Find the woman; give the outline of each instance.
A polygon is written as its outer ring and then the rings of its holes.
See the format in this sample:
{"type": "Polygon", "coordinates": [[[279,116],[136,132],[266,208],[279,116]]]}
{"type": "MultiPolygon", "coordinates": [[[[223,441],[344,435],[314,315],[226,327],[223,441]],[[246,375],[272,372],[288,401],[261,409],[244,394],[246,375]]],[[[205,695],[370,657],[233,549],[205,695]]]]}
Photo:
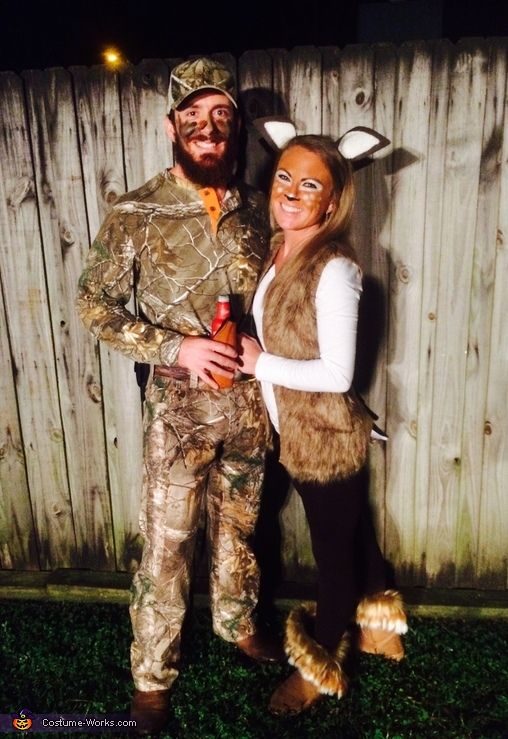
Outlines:
{"type": "Polygon", "coordinates": [[[400,660],[404,652],[399,635],[408,629],[399,593],[386,589],[384,561],[365,516],[365,499],[359,488],[358,474],[364,465],[372,426],[372,417],[350,389],[354,370],[358,306],[361,290],[361,275],[349,237],[354,200],[354,189],[351,166],[329,137],[308,135],[294,137],[282,150],[273,179],[270,200],[271,213],[276,229],[272,244],[271,259],[260,282],[252,307],[260,343],[243,334],[241,338],[242,370],[259,378],[272,424],[280,436],[280,460],[289,473],[305,507],[318,574],[318,592],[316,608],[301,606],[290,614],[286,628],[286,651],[296,670],[274,691],[269,706],[273,713],[296,713],[311,706],[324,694],[343,695],[347,689],[345,665],[348,648],[347,627],[354,618],[360,628],[360,648],[400,660]],[[367,564],[367,595],[359,602],[356,563],[359,538],[367,564]]]}

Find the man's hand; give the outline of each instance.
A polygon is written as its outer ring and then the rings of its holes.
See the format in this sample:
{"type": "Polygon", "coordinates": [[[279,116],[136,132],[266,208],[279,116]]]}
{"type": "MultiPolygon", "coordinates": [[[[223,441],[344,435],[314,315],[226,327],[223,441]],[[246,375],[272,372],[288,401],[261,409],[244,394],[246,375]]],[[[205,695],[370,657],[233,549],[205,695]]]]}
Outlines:
{"type": "Polygon", "coordinates": [[[255,367],[258,359],[263,350],[257,341],[247,334],[240,334],[240,356],[239,363],[242,373],[254,375],[255,373],[255,367]]]}
{"type": "Polygon", "coordinates": [[[202,337],[188,336],[182,342],[178,357],[178,365],[187,369],[194,373],[207,384],[217,390],[219,386],[210,375],[210,373],[218,374],[228,377],[234,377],[234,372],[238,367],[238,353],[233,347],[211,339],[202,337]]]}

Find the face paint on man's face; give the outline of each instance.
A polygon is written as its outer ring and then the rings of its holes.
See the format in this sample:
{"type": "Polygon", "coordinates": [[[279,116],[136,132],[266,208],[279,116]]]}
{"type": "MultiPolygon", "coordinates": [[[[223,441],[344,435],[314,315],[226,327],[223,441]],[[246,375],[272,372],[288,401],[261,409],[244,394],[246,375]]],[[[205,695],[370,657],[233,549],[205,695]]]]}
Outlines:
{"type": "Polygon", "coordinates": [[[207,134],[202,133],[203,128],[202,121],[192,120],[185,120],[180,123],[178,131],[182,139],[186,141],[197,138],[199,140],[210,140],[216,143],[229,140],[232,134],[233,129],[232,125],[233,121],[228,119],[223,120],[210,117],[208,132],[207,134]]]}
{"type": "Polygon", "coordinates": [[[192,98],[187,106],[175,112],[176,150],[176,158],[186,177],[197,184],[204,186],[217,186],[226,184],[232,175],[237,153],[236,120],[232,104],[225,95],[206,92],[192,98]]]}

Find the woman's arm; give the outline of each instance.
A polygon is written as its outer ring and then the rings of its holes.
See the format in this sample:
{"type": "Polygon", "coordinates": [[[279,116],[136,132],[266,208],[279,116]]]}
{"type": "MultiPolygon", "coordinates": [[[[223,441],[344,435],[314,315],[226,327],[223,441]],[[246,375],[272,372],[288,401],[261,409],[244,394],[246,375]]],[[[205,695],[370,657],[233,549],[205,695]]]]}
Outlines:
{"type": "Polygon", "coordinates": [[[316,310],[319,351],[319,358],[311,360],[302,360],[290,359],[263,352],[259,349],[256,357],[256,352],[250,344],[246,351],[246,356],[257,379],[293,389],[315,392],[345,392],[350,388],[354,371],[359,300],[361,292],[361,274],[357,265],[345,258],[339,257],[330,261],[323,270],[316,293],[316,310]]]}

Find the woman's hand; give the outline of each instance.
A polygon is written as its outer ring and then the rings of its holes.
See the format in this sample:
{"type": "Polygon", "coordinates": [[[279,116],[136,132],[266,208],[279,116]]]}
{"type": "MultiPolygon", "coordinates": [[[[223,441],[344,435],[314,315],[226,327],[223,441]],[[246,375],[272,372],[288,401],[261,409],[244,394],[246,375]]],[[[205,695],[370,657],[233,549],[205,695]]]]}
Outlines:
{"type": "Polygon", "coordinates": [[[246,374],[255,375],[255,367],[259,356],[263,350],[257,341],[249,335],[241,333],[239,337],[239,344],[240,348],[239,355],[239,363],[241,371],[246,374]]]}
{"type": "Polygon", "coordinates": [[[186,336],[181,345],[177,362],[179,366],[185,368],[198,375],[201,380],[214,389],[218,389],[218,383],[211,377],[211,373],[219,374],[232,379],[238,366],[237,352],[233,347],[218,341],[214,341],[208,337],[186,336]]]}

